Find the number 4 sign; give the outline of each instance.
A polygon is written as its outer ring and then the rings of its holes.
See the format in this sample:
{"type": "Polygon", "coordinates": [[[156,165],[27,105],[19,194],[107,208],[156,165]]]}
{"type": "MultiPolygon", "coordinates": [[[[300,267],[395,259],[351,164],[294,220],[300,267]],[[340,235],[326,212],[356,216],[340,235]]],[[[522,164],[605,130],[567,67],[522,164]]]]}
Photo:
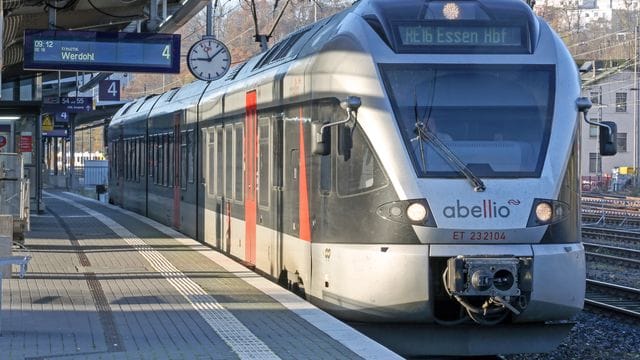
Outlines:
{"type": "Polygon", "coordinates": [[[120,80],[103,80],[99,82],[99,99],[102,101],[110,101],[108,100],[116,101],[120,100],[120,80]]]}

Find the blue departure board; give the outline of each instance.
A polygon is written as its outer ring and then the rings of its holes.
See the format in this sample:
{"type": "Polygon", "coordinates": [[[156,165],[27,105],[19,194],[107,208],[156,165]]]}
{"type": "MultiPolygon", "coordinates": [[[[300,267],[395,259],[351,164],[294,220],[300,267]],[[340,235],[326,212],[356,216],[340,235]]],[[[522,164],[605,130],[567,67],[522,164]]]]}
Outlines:
{"type": "Polygon", "coordinates": [[[24,69],[33,70],[92,71],[128,72],[179,73],[180,69],[180,35],[174,34],[142,33],[99,32],[44,30],[25,30],[24,43],[24,69]]]}

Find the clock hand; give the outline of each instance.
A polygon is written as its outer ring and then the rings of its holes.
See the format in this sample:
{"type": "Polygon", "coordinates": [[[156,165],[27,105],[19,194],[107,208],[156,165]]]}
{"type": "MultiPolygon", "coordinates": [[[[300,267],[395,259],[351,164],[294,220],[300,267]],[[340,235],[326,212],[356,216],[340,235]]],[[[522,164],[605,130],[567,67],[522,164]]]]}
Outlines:
{"type": "Polygon", "coordinates": [[[208,60],[210,63],[213,59],[214,58],[225,49],[221,47],[221,48],[210,57],[209,56],[208,60]]]}

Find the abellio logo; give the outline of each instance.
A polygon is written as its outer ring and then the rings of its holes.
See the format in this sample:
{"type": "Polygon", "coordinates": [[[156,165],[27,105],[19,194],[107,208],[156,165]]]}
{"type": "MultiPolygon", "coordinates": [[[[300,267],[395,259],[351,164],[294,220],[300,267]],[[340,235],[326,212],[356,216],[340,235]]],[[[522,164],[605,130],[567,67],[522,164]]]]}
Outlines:
{"type": "MultiPolygon", "coordinates": [[[[505,205],[499,205],[494,201],[488,199],[482,201],[482,205],[465,206],[460,204],[460,200],[456,200],[456,206],[446,206],[443,210],[443,215],[447,218],[466,218],[470,217],[477,218],[506,218],[510,216],[511,210],[509,206],[505,205]]],[[[508,205],[516,206],[520,204],[520,200],[512,199],[507,202],[508,205]]]]}

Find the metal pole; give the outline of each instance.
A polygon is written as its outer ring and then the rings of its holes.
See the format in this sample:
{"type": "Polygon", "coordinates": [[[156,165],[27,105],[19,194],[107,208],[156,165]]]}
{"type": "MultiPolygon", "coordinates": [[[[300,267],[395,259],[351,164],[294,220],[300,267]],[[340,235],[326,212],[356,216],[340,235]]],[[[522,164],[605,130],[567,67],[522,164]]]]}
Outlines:
{"type": "Polygon", "coordinates": [[[74,189],[75,167],[75,114],[69,117],[69,127],[70,147],[69,152],[70,156],[69,163],[69,189],[74,189]]]}
{"type": "Polygon", "coordinates": [[[167,17],[167,0],[162,0],[162,20],[164,21],[167,17]]]}
{"type": "Polygon", "coordinates": [[[41,208],[42,194],[42,171],[47,168],[43,169],[44,156],[43,151],[43,147],[41,125],[40,117],[37,117],[35,124],[35,158],[36,164],[35,185],[36,209],[38,214],[42,213],[43,209],[41,208]]]}
{"type": "Polygon", "coordinates": [[[640,149],[639,138],[639,112],[640,90],[638,82],[638,32],[639,30],[637,13],[636,16],[636,25],[634,31],[635,38],[634,45],[635,43],[634,54],[634,85],[635,89],[634,104],[634,115],[633,122],[634,126],[633,147],[633,151],[634,181],[634,187],[638,187],[638,171],[640,155],[639,151],[640,149]]]}
{"type": "Polygon", "coordinates": [[[208,36],[212,36],[213,34],[213,22],[212,18],[213,14],[213,10],[212,1],[208,1],[207,3],[206,10],[206,35],[208,36]]]}
{"type": "MultiPolygon", "coordinates": [[[[596,139],[596,149],[597,147],[596,156],[596,170],[597,180],[600,188],[602,184],[602,158],[600,154],[599,147],[599,130],[598,132],[598,136],[596,139]]],[[[602,123],[602,106],[603,108],[602,99],[602,85],[599,88],[599,98],[600,96],[599,103],[598,114],[599,118],[597,122],[602,123]]]]}
{"type": "MultiPolygon", "coordinates": [[[[3,36],[3,31],[4,25],[3,20],[4,16],[3,11],[3,0],[0,0],[0,49],[4,49],[3,36]]],[[[3,51],[0,51],[0,69],[4,68],[3,67],[3,51]]],[[[2,75],[0,70],[0,86],[1,88],[2,79],[2,75]]],[[[2,93],[0,90],[0,98],[2,97],[2,93]]]]}

